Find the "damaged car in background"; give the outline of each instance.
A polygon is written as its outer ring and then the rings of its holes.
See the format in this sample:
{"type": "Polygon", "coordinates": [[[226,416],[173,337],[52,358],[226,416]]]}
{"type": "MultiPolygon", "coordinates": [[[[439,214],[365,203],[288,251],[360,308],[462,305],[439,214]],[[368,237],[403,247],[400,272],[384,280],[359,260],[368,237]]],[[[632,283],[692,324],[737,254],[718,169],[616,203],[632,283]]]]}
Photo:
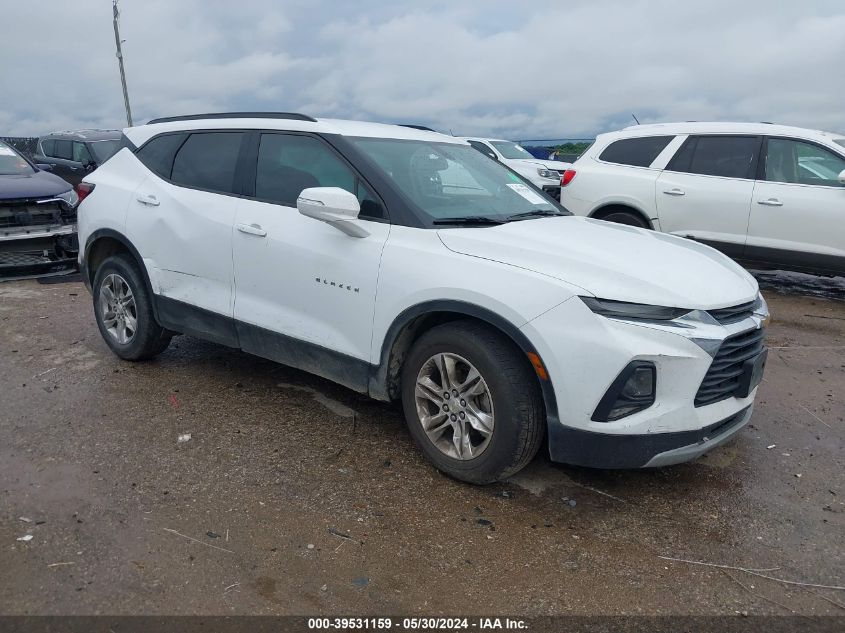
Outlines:
{"type": "Polygon", "coordinates": [[[0,280],[64,273],[75,268],[78,249],[76,230],[76,209],[79,196],[67,182],[34,163],[7,144],[0,142],[0,280]]]}

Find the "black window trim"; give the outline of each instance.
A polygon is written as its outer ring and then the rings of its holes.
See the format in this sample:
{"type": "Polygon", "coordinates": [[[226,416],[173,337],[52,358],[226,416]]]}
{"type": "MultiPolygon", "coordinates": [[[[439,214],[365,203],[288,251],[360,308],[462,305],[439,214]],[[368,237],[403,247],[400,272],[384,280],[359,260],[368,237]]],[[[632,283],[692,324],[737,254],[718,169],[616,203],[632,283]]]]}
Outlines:
{"type": "Polygon", "coordinates": [[[243,190],[249,192],[248,198],[255,201],[296,210],[296,206],[291,206],[277,200],[260,198],[255,195],[255,188],[257,176],[257,165],[259,156],[260,138],[263,134],[272,134],[294,136],[305,136],[315,138],[343,163],[348,167],[356,179],[356,190],[358,181],[362,182],[377,198],[385,213],[385,218],[359,217],[361,221],[377,222],[390,224],[390,210],[384,198],[379,192],[352,162],[345,156],[321,134],[315,132],[272,129],[250,130],[254,136],[253,145],[246,156],[244,177],[246,186],[243,190]]]}
{"type": "MultiPolygon", "coordinates": [[[[239,128],[220,128],[218,129],[187,129],[164,132],[153,136],[148,139],[140,146],[131,151],[137,155],[149,143],[155,139],[165,136],[178,135],[186,136],[173,153],[174,163],[177,155],[192,134],[233,132],[243,134],[235,166],[235,174],[232,187],[236,191],[243,190],[242,183],[237,179],[241,163],[245,157],[245,148],[250,130],[239,128]]],[[[138,159],[147,171],[168,184],[181,188],[238,198],[245,198],[249,196],[238,193],[193,186],[173,181],[172,177],[166,177],[147,167],[142,160],[138,159]]],[[[171,163],[171,176],[173,166],[171,163]]]]}
{"type": "Polygon", "coordinates": [[[830,189],[843,189],[843,185],[830,185],[799,183],[788,183],[777,181],[770,181],[766,179],[766,166],[768,158],[768,143],[769,139],[777,139],[805,143],[826,151],[845,161],[845,154],[841,154],[831,148],[824,145],[816,141],[802,138],[782,135],[765,135],[763,138],[762,146],[758,162],[756,176],[756,180],[763,182],[775,184],[808,187],[822,187],[830,189]]]}
{"type": "MultiPolygon", "coordinates": [[[[148,139],[140,146],[136,146],[126,137],[127,144],[124,146],[130,149],[131,152],[136,155],[150,143],[155,140],[162,137],[180,135],[185,137],[173,153],[173,159],[189,136],[191,131],[181,130],[161,133],[153,136],[148,139]]],[[[175,186],[183,186],[172,181],[169,176],[166,177],[151,169],[138,157],[139,162],[151,173],[157,177],[175,186]]],[[[173,160],[171,161],[170,168],[170,174],[172,175],[173,160]]]]}
{"type": "MultiPolygon", "coordinates": [[[[614,139],[602,148],[595,156],[595,160],[603,164],[641,169],[660,170],[658,167],[651,167],[659,157],[680,134],[671,133],[665,134],[645,134],[638,136],[628,136],[614,139]],[[648,165],[643,166],[609,161],[605,159],[601,159],[601,156],[613,145],[621,141],[626,141],[644,139],[649,139],[651,138],[667,138],[669,139],[662,149],[654,157],[648,165]]],[[[582,154],[582,157],[590,148],[589,146],[582,154]]],[[[685,145],[682,142],[681,146],[685,145]]]]}
{"type": "MultiPolygon", "coordinates": [[[[759,134],[725,133],[704,133],[694,134],[690,133],[684,141],[677,149],[669,160],[666,166],[663,170],[673,173],[712,178],[724,178],[734,180],[749,180],[754,181],[758,180],[759,170],[764,142],[764,136],[759,134]],[[752,157],[752,161],[746,177],[724,176],[709,174],[703,174],[686,171],[679,171],[675,169],[671,169],[672,164],[685,148],[689,144],[695,143],[697,146],[698,139],[704,137],[711,138],[715,137],[746,138],[752,138],[757,140],[757,147],[752,157]]],[[[693,151],[693,156],[695,151],[696,147],[693,151]]]]}
{"type": "Polygon", "coordinates": [[[173,152],[174,162],[176,156],[193,133],[237,132],[243,134],[235,169],[233,192],[226,192],[178,183],[148,168],[142,161],[138,159],[147,171],[168,184],[181,188],[282,206],[286,208],[295,208],[273,200],[259,199],[254,195],[260,137],[262,133],[305,135],[314,137],[321,141],[350,168],[356,178],[364,182],[378,199],[385,211],[385,218],[360,217],[360,221],[390,223],[390,209],[376,187],[323,135],[311,132],[275,129],[235,128],[199,128],[167,131],[151,136],[139,146],[126,145],[136,156],[149,143],[163,136],[184,135],[184,139],[173,152]]]}

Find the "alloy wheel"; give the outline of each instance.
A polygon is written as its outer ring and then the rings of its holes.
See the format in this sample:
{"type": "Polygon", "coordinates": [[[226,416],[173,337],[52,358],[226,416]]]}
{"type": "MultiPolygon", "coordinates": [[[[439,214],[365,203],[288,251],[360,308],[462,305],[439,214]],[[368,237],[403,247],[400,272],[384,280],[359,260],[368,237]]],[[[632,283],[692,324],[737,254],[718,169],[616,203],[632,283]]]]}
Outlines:
{"type": "Polygon", "coordinates": [[[105,277],[100,287],[99,300],[103,326],[111,337],[118,343],[124,345],[132,341],[137,330],[137,309],[134,296],[131,289],[125,279],[118,274],[112,273],[105,277]]]}
{"type": "Polygon", "coordinates": [[[427,360],[422,366],[417,377],[415,391],[415,400],[418,419],[429,440],[445,455],[460,460],[469,460],[477,457],[488,447],[494,431],[494,414],[491,394],[486,382],[478,370],[466,358],[450,353],[438,353],[427,360]]]}

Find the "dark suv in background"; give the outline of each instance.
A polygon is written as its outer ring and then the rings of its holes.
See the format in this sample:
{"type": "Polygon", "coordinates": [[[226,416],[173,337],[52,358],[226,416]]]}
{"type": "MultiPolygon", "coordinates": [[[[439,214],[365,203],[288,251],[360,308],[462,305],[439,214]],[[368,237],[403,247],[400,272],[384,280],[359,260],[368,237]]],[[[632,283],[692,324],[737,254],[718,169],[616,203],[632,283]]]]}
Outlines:
{"type": "Polygon", "coordinates": [[[52,172],[76,187],[86,174],[102,164],[120,148],[121,138],[121,130],[93,130],[87,130],[56,132],[40,137],[34,157],[36,163],[50,165],[52,172]]]}

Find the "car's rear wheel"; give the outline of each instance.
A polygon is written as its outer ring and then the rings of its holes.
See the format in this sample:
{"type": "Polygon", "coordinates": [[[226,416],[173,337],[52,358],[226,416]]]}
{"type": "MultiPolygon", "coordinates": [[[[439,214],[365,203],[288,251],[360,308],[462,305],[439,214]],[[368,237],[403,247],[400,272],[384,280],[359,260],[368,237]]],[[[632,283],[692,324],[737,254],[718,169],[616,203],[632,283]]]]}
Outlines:
{"type": "Polygon", "coordinates": [[[116,355],[126,360],[143,360],[151,358],[165,350],[170,342],[173,333],[164,329],[156,322],[152,307],[152,299],[135,262],[125,255],[115,255],[105,260],[97,270],[92,289],[95,316],[100,333],[107,344],[116,355]]]}
{"type": "Polygon", "coordinates": [[[612,211],[601,215],[598,218],[606,221],[642,228],[650,228],[647,222],[638,213],[631,211],[620,210],[616,211],[612,211]]]}
{"type": "Polygon", "coordinates": [[[503,479],[517,472],[533,459],[541,445],[545,430],[544,408],[538,384],[524,355],[510,340],[488,326],[467,321],[457,321],[430,329],[415,343],[403,366],[401,387],[404,412],[411,434],[430,461],[445,474],[470,483],[484,484],[503,479]]]}

